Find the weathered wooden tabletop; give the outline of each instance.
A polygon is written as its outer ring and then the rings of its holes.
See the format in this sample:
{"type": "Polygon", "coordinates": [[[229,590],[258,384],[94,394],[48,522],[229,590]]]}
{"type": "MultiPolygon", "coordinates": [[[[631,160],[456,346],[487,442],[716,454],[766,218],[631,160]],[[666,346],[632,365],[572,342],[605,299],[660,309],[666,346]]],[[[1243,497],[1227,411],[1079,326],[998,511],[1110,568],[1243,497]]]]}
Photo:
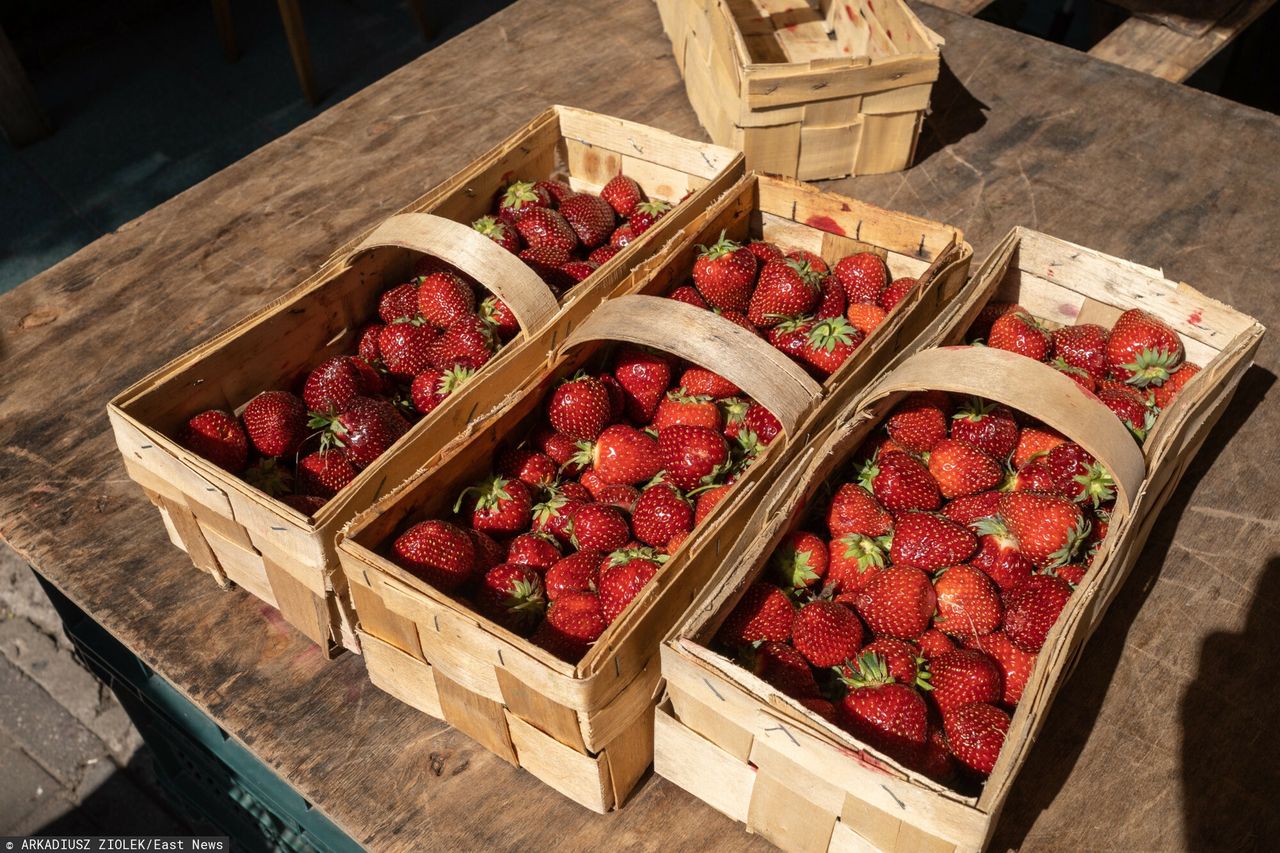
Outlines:
{"type": "MultiPolygon", "coordinates": [[[[168,678],[357,839],[374,849],[741,848],[764,844],[670,784],[651,776],[625,810],[603,818],[578,808],[451,731],[372,689],[354,655],[331,663],[247,593],[221,593],[168,544],[157,515],[121,470],[103,409],[111,393],[288,289],[340,244],[429,188],[552,102],[581,105],[701,138],[652,3],[581,0],[522,1],[0,298],[0,534],[43,574],[168,678]]],[[[1156,527],[1144,555],[1057,702],[1001,819],[994,847],[1147,850],[1262,847],[1274,836],[1280,761],[1274,680],[1280,595],[1280,412],[1271,393],[1280,350],[1273,332],[1224,419],[1156,527]]],[[[1280,188],[1280,122],[1277,118],[966,18],[922,8],[922,16],[946,38],[945,66],[915,167],[902,174],[833,182],[832,189],[963,227],[979,258],[1018,222],[1156,267],[1279,328],[1280,244],[1273,225],[1280,188]]]]}

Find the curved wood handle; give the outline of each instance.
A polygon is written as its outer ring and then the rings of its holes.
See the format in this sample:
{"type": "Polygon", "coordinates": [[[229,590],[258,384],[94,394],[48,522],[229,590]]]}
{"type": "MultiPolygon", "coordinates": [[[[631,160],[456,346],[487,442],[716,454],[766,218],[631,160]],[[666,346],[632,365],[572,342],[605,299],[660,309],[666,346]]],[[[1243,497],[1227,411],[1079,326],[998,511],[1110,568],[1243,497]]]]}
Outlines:
{"type": "Polygon", "coordinates": [[[795,436],[797,427],[822,395],[822,387],[786,356],[761,338],[710,311],[663,297],[639,295],[630,295],[608,301],[595,310],[565,341],[566,349],[591,340],[625,341],[648,346],[670,353],[712,370],[732,382],[775,415],[790,438],[795,436]]]}
{"type": "Polygon", "coordinates": [[[393,246],[429,254],[453,265],[473,278],[507,304],[518,321],[525,336],[530,337],[541,329],[560,310],[557,298],[537,274],[515,255],[467,225],[427,213],[403,213],[388,218],[363,240],[346,258],[348,266],[361,253],[380,247],[393,246]]]}
{"type": "Polygon", "coordinates": [[[1116,483],[1118,498],[1127,509],[1133,506],[1146,474],[1143,453],[1125,426],[1106,405],[1058,370],[1009,351],[986,347],[958,346],[928,349],[911,356],[868,391],[859,407],[899,391],[936,390],[961,393],[997,401],[1037,418],[1072,439],[1107,467],[1116,483]]]}

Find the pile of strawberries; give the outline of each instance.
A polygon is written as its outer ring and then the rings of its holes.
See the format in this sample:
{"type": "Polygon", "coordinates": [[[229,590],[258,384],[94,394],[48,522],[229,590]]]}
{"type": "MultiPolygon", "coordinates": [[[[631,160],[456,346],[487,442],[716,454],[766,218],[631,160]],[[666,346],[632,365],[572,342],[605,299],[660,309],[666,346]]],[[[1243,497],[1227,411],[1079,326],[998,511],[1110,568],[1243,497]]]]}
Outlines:
{"type": "Polygon", "coordinates": [[[813,711],[908,766],[944,783],[973,782],[991,772],[1042,644],[1091,562],[1106,532],[1116,493],[1110,473],[1079,445],[1039,423],[1000,404],[930,390],[905,396],[855,454],[856,478],[826,483],[825,497],[801,528],[788,533],[771,557],[767,573],[749,588],[719,629],[717,644],[746,668],[813,711]]]}
{"type": "Polygon", "coordinates": [[[629,345],[616,348],[602,373],[580,373],[558,385],[546,398],[537,423],[519,432],[524,439],[495,453],[491,475],[459,494],[452,519],[422,520],[402,532],[389,547],[391,560],[437,588],[470,603],[481,614],[571,662],[578,661],[733,486],[736,477],[781,430],[773,415],[720,375],[664,354],[629,345]]]}
{"type": "MultiPolygon", "coordinates": [[[[314,513],[405,433],[413,421],[430,412],[473,376],[521,328],[507,305],[455,267],[426,256],[416,263],[411,280],[383,291],[378,300],[378,320],[361,329],[356,353],[328,358],[303,377],[294,390],[266,390],[250,400],[240,417],[223,410],[207,410],[190,419],[177,437],[184,446],[302,512],[314,513]]],[[[604,187],[601,196],[575,192],[563,181],[513,182],[495,199],[495,215],[481,218],[472,227],[518,255],[558,292],[582,280],[671,208],[663,202],[646,202],[636,181],[619,174],[604,187]],[[570,257],[592,249],[590,258],[570,257]],[[616,228],[616,216],[627,218],[616,228]]]]}
{"type": "Polygon", "coordinates": [[[1010,351],[1053,365],[1102,401],[1122,420],[1139,443],[1144,441],[1161,410],[1167,407],[1201,367],[1185,360],[1184,346],[1176,332],[1159,318],[1139,308],[1125,311],[1110,330],[1096,324],[1079,324],[1050,330],[1016,303],[991,302],[984,307],[967,334],[968,341],[1010,351]]]}
{"type": "Polygon", "coordinates": [[[702,248],[692,271],[692,284],[676,288],[670,297],[714,312],[764,338],[819,379],[827,377],[842,365],[863,341],[919,283],[912,277],[892,278],[883,257],[871,252],[861,252],[842,258],[831,268],[816,254],[802,250],[785,250],[767,241],[752,241],[743,246],[722,235],[716,243],[702,248]]]}

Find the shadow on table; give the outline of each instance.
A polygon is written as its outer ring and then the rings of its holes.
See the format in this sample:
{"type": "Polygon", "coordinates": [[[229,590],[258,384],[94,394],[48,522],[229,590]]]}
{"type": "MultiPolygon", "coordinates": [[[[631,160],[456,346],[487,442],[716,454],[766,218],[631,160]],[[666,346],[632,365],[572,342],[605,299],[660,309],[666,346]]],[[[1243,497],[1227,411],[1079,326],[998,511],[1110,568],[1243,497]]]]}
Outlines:
{"type": "Polygon", "coordinates": [[[940,63],[939,77],[934,86],[931,99],[932,111],[926,116],[915,156],[915,162],[921,162],[946,147],[983,127],[987,120],[985,112],[989,107],[974,97],[957,78],[944,58],[940,63]]]}
{"type": "Polygon", "coordinates": [[[1275,692],[1276,662],[1280,657],[1280,633],[1275,630],[1280,612],[1280,555],[1271,556],[1253,597],[1247,621],[1241,633],[1218,632],[1207,637],[1202,644],[1198,672],[1181,700],[1182,782],[1185,834],[1190,850],[1272,850],[1280,834],[1280,816],[1273,798],[1280,785],[1280,741],[1274,737],[1280,714],[1275,692]]]}
{"type": "MultiPolygon", "coordinates": [[[[1154,526],[1148,542],[1087,647],[1088,666],[1079,666],[1062,689],[1042,726],[1042,732],[1015,782],[990,845],[991,850],[1021,849],[1025,838],[1040,814],[1051,805],[1073,769],[1092,728],[1124,648],[1131,623],[1143,605],[1168,554],[1176,528],[1202,476],[1213,467],[1222,449],[1260,404],[1277,377],[1269,371],[1254,365],[1248,370],[1226,411],[1207,439],[1154,526]],[[1035,786],[1024,783],[1035,778],[1035,786]]],[[[1280,654],[1280,634],[1228,663],[1222,656],[1213,660],[1214,665],[1228,668],[1214,683],[1251,684],[1257,698],[1234,695],[1220,700],[1216,690],[1207,689],[1197,701],[1197,720],[1210,720],[1225,712],[1225,705],[1237,703],[1239,707],[1230,712],[1236,720],[1246,721],[1250,712],[1264,720],[1244,750],[1230,748],[1214,727],[1197,734],[1196,744],[1215,765],[1213,772],[1227,772],[1233,760],[1248,762],[1256,749],[1280,759],[1280,744],[1264,723],[1277,717],[1276,710],[1261,711],[1267,704],[1276,705],[1276,693],[1270,683],[1277,655],[1268,654],[1273,649],[1280,654]],[[1249,677],[1236,680],[1235,668],[1249,673],[1249,677]]],[[[1188,782],[1188,801],[1198,797],[1200,791],[1218,784],[1213,776],[1206,777],[1194,766],[1199,781],[1188,782]]],[[[1249,631],[1258,632],[1265,630],[1254,622],[1262,618],[1255,612],[1250,616],[1249,631]]],[[[1246,641],[1234,636],[1228,642],[1240,655],[1246,641]]],[[[1274,611],[1276,598],[1260,606],[1260,596],[1253,605],[1274,611]]],[[[1261,800],[1273,794],[1264,787],[1254,794],[1261,800]]],[[[1230,796],[1224,792],[1213,801],[1220,807],[1230,796]]],[[[1275,773],[1275,762],[1257,773],[1275,773]]],[[[1264,578],[1262,591],[1276,592],[1264,578]]],[[[1214,651],[1220,653],[1225,644],[1220,639],[1214,651]]],[[[1201,678],[1207,657],[1202,653],[1201,678]]],[[[1246,639],[1259,639],[1253,632],[1246,639]]]]}

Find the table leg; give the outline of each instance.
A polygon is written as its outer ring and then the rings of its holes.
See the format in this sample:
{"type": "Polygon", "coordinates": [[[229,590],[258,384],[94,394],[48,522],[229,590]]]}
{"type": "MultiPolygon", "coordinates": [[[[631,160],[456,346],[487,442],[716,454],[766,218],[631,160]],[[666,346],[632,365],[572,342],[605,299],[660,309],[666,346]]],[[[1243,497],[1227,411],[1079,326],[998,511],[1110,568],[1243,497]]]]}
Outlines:
{"type": "Polygon", "coordinates": [[[311,64],[309,46],[304,29],[298,0],[278,0],[278,5],[295,67],[304,95],[310,104],[317,105],[320,99],[315,84],[311,64]]]}

